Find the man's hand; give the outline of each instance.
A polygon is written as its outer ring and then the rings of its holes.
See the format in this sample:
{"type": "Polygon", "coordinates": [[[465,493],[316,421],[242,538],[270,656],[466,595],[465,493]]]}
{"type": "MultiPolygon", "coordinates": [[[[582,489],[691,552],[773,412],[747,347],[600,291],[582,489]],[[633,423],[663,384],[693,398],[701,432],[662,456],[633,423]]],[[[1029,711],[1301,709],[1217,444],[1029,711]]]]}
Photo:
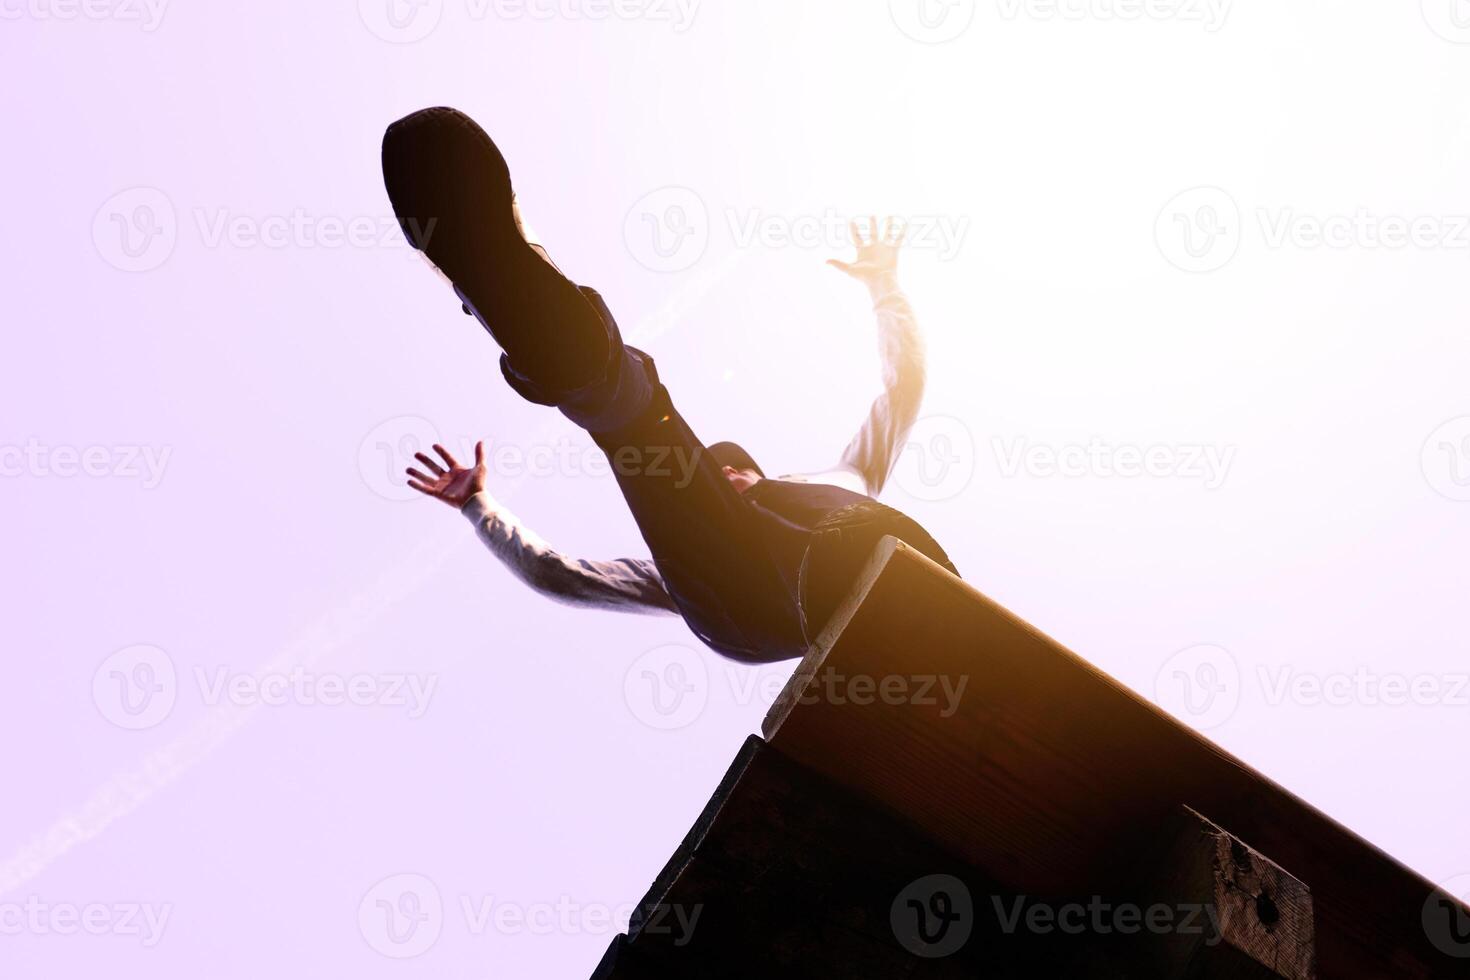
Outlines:
{"type": "Polygon", "coordinates": [[[853,243],[858,248],[855,262],[849,263],[838,260],[829,260],[828,264],[872,287],[880,283],[890,283],[896,287],[896,274],[898,253],[908,229],[891,217],[885,219],[881,232],[878,220],[875,216],[869,218],[868,231],[866,238],[857,222],[851,222],[850,229],[853,243]]]}
{"type": "Polygon", "coordinates": [[[420,452],[415,454],[415,459],[424,465],[434,476],[429,476],[414,468],[407,469],[408,485],[457,509],[463,508],[470,498],[485,489],[487,473],[483,440],[475,446],[475,461],[473,467],[462,467],[445,448],[437,444],[432,447],[443,460],[447,470],[426,454],[420,452]]]}

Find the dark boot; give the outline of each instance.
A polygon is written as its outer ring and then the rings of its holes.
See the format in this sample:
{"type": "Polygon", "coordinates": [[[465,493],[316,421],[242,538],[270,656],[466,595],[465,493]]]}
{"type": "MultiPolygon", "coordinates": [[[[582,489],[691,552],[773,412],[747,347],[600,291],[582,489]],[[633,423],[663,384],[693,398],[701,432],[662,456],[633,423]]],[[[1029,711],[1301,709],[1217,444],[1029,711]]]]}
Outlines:
{"type": "Polygon", "coordinates": [[[383,142],[382,163],[387,191],[405,237],[451,280],[462,303],[481,322],[505,352],[515,372],[547,390],[576,390],[599,381],[607,369],[613,350],[605,322],[581,291],[525,241],[518,227],[510,175],[505,160],[489,136],[471,118],[454,109],[439,107],[418,111],[388,126],[383,142]]]}

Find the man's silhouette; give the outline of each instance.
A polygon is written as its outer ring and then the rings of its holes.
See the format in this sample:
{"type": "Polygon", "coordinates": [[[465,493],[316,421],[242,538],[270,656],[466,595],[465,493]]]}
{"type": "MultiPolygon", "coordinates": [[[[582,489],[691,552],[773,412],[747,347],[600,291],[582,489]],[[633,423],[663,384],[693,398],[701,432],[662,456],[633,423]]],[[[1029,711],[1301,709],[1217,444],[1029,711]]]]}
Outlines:
{"type": "Polygon", "coordinates": [[[506,163],[492,141],[470,118],[450,108],[417,111],[387,128],[382,159],[388,193],[405,235],[451,283],[465,311],[476,317],[502,348],[501,368],[508,385],[529,401],[557,407],[603,449],[653,559],[572,560],[552,550],[486,494],[483,442],[472,466],[462,466],[439,445],[440,461],[416,454],[426,471],[409,469],[411,486],[462,510],[491,549],[529,585],[574,604],[678,613],[705,643],[727,657],[752,663],[800,657],[826,622],[883,535],[894,535],[952,571],[947,555],[916,521],[876,500],[917,413],[923,389],[923,349],[909,304],[897,287],[896,262],[901,234],[872,220],[866,242],[854,226],[857,261],[833,265],[869,286],[878,315],[885,389],[834,471],[768,480],[754,458],[733,442],[705,446],[679,415],[648,354],[624,345],[614,318],[596,291],[569,281],[523,231],[506,163]]]}

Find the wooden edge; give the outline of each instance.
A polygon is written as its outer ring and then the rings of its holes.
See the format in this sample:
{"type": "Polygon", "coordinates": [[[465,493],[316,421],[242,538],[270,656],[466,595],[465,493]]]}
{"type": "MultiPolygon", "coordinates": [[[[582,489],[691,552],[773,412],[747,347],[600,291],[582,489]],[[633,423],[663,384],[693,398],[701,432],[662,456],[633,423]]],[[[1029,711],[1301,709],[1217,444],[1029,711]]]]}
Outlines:
{"type": "Polygon", "coordinates": [[[620,974],[626,975],[626,971],[622,970],[626,938],[623,934],[615,936],[596,966],[589,980],[617,980],[620,974]]]}
{"type": "Polygon", "coordinates": [[[649,910],[656,908],[662,903],[679,874],[706,836],[735,787],[758,753],[766,747],[762,737],[751,734],[745,741],[699,816],[635,909],[630,920],[627,934],[630,941],[637,938],[647,921],[649,910]]]}
{"type": "Polygon", "coordinates": [[[1311,889],[1266,855],[1195,809],[1184,805],[1158,829],[1161,847],[1146,878],[1136,884],[1141,907],[1161,900],[1208,911],[1214,936],[1199,928],[1191,937],[1182,930],[1160,937],[1151,944],[1152,959],[1149,972],[1164,976],[1272,977],[1287,980],[1317,980],[1314,903],[1311,889]]]}
{"type": "MultiPolygon", "coordinates": [[[[827,624],[811,646],[767,713],[762,723],[762,733],[768,741],[779,728],[809,683],[816,675],[831,649],[858,611],[894,554],[900,549],[918,554],[893,535],[884,535],[857,577],[855,584],[833,613],[827,624]]],[[[935,569],[945,571],[936,564],[935,569]]]]}
{"type": "MultiPolygon", "coordinates": [[[[830,622],[782,690],[763,721],[762,731],[766,741],[779,750],[775,737],[839,641],[842,634],[877,585],[888,565],[900,554],[930,568],[935,576],[935,586],[960,591],[1016,628],[1044,640],[1062,659],[1092,676],[1174,728],[1200,747],[1282,797],[1283,801],[1359,844],[1367,855],[1384,864],[1402,878],[1422,886],[1427,899],[1443,893],[1443,889],[1334,818],[1183,723],[1150,700],[990,598],[975,587],[893,536],[884,536],[869,559],[850,594],[838,608],[830,622]]],[[[1450,899],[1461,904],[1470,916],[1470,904],[1455,896],[1450,899]]]]}

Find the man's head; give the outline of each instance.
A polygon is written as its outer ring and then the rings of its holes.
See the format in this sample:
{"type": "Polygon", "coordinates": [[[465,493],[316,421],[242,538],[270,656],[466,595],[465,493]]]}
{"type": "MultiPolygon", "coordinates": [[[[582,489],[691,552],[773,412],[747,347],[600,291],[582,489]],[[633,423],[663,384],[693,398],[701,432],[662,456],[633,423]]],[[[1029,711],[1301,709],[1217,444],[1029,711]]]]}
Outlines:
{"type": "Polygon", "coordinates": [[[731,442],[720,442],[707,447],[707,451],[721,467],[724,474],[738,492],[743,494],[765,477],[764,473],[754,459],[738,444],[731,442]]]}

